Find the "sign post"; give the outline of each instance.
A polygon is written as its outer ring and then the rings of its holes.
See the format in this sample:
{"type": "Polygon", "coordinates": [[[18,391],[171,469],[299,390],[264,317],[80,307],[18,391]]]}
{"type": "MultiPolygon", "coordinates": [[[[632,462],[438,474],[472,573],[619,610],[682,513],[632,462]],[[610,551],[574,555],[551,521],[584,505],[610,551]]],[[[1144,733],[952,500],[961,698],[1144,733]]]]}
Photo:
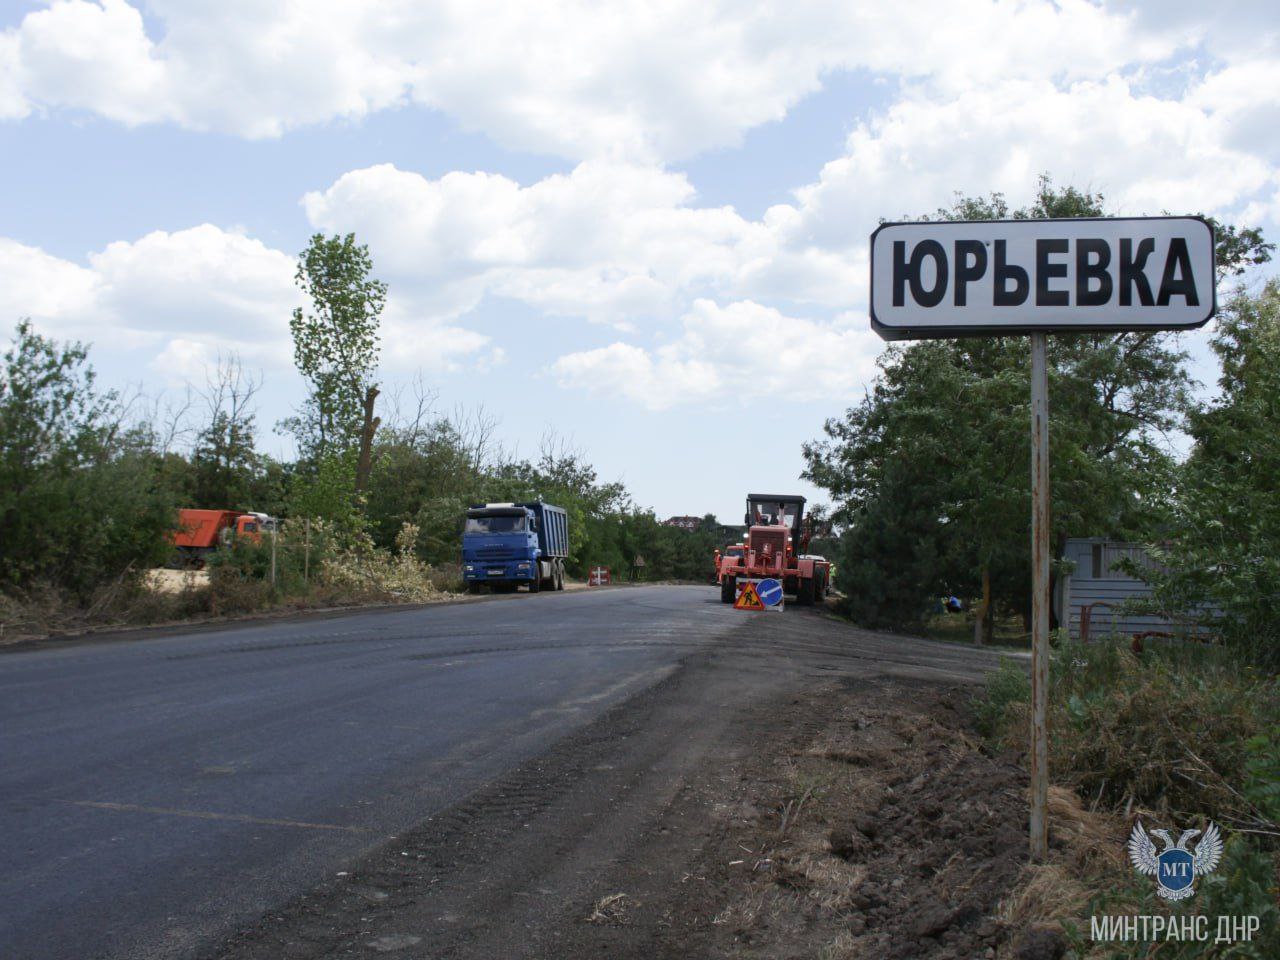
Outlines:
{"type": "Polygon", "coordinates": [[[1048,852],[1047,815],[1048,759],[1047,717],[1049,637],[1050,499],[1047,355],[1047,334],[1033,331],[1030,335],[1031,368],[1030,375],[1031,412],[1031,470],[1032,514],[1031,537],[1032,591],[1032,717],[1031,744],[1030,851],[1035,860],[1044,860],[1048,852]]]}
{"type": "Polygon", "coordinates": [[[883,224],[871,236],[871,325],[886,340],[985,336],[1030,335],[1031,460],[1032,694],[1029,840],[1032,859],[1043,860],[1048,853],[1048,747],[1047,724],[1050,588],[1050,500],[1047,335],[1051,333],[1184,329],[1200,327],[1216,312],[1214,234],[1208,222],[1196,217],[1157,217],[1002,221],[953,221],[883,224]]]}

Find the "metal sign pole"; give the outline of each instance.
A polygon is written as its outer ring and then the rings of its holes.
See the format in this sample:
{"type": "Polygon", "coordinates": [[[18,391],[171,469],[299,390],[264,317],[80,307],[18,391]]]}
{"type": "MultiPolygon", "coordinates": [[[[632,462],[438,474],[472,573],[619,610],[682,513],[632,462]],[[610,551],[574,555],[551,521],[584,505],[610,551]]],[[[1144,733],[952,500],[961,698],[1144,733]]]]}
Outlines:
{"type": "Polygon", "coordinates": [[[1049,577],[1050,502],[1047,354],[1047,334],[1033,331],[1030,335],[1031,359],[1030,389],[1031,393],[1032,551],[1032,718],[1031,741],[1030,851],[1033,859],[1044,860],[1048,852],[1047,823],[1048,749],[1046,716],[1048,693],[1049,577]]]}

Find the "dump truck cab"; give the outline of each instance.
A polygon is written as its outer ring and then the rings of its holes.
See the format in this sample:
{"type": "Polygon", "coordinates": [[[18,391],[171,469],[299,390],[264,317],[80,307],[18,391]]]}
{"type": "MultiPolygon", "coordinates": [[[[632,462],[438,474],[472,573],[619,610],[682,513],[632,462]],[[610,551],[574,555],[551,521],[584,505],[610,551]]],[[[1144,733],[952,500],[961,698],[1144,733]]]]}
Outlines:
{"type": "Polygon", "coordinates": [[[564,509],[537,501],[530,503],[493,503],[473,505],[466,514],[462,539],[463,576],[470,592],[477,592],[485,585],[498,592],[510,592],[523,583],[533,593],[543,588],[564,589],[564,566],[568,550],[567,515],[564,509]]]}

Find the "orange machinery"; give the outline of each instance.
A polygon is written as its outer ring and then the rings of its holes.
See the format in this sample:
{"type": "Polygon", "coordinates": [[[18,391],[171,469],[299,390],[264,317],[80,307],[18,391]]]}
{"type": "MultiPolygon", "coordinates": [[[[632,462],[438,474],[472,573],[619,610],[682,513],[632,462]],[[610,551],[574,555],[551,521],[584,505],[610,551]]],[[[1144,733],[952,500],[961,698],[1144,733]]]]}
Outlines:
{"type": "Polygon", "coordinates": [[[178,525],[172,537],[176,550],[176,566],[202,568],[207,557],[235,537],[244,537],[254,542],[260,542],[263,529],[272,529],[274,521],[264,515],[225,510],[184,508],[179,510],[178,525]]]}
{"type": "Polygon", "coordinates": [[[719,559],[719,576],[722,603],[734,603],[738,579],[753,580],[771,578],[780,581],[786,593],[794,594],[798,605],[812,605],[827,594],[830,580],[830,562],[805,554],[812,534],[812,524],[804,515],[805,498],[797,495],[749,494],[747,500],[747,534],[740,555],[727,554],[719,559]]]}

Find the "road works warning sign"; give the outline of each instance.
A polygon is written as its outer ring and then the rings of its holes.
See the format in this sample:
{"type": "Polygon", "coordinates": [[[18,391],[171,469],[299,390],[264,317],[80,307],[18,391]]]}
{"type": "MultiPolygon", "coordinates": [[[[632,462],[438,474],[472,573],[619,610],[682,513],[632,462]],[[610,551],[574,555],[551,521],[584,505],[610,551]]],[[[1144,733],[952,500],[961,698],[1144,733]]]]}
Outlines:
{"type": "Polygon", "coordinates": [[[878,335],[887,340],[1051,332],[1193,328],[1203,325],[1215,312],[1214,234],[1208,222],[1196,217],[1159,217],[1042,220],[885,223],[871,236],[871,322],[878,335]]]}
{"type": "Polygon", "coordinates": [[[766,607],[759,595],[753,582],[748,581],[742,588],[733,605],[734,609],[756,611],[765,611],[766,607]]]}

